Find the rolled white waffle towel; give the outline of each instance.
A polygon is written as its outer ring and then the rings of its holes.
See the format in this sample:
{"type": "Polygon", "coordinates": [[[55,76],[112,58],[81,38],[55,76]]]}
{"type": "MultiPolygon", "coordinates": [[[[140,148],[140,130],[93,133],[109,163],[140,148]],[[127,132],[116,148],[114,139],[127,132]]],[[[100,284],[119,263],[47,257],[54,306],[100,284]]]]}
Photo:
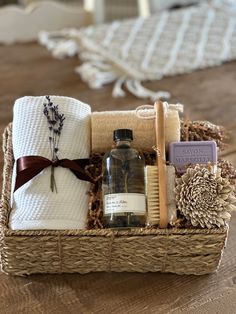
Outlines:
{"type": "MultiPolygon", "coordinates": [[[[86,227],[88,203],[88,195],[89,183],[78,179],[69,169],[59,167],[55,168],[55,177],[57,188],[57,193],[50,190],[50,183],[51,167],[48,167],[39,174],[22,186],[12,194],[12,209],[9,220],[9,227],[14,230],[18,229],[22,230],[31,229],[82,229],[86,227]]],[[[13,130],[13,151],[15,160],[23,156],[38,155],[50,159],[52,158],[50,150],[49,139],[49,133],[47,120],[43,113],[44,108],[43,104],[47,102],[44,96],[38,97],[24,97],[16,100],[14,107],[13,130]]],[[[60,138],[58,157],[61,159],[66,158],[71,159],[88,158],[90,153],[90,126],[91,110],[90,106],[72,98],[55,96],[50,97],[54,105],[58,105],[59,113],[64,114],[65,118],[63,129],[60,138]]],[[[14,165],[12,185],[12,190],[14,189],[16,174],[16,168],[14,165]]]]}

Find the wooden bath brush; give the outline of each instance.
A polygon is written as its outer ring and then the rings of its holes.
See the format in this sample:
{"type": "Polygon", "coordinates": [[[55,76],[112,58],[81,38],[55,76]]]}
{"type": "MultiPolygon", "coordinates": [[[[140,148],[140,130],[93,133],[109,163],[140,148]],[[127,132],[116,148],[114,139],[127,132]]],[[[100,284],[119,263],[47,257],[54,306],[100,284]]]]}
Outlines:
{"type": "Polygon", "coordinates": [[[166,228],[168,224],[167,194],[167,171],[166,167],[165,146],[165,110],[164,105],[161,101],[157,101],[154,106],[156,114],[155,122],[155,126],[156,136],[157,165],[153,166],[146,166],[146,188],[148,211],[148,223],[151,225],[156,225],[158,224],[160,228],[166,228]]]}

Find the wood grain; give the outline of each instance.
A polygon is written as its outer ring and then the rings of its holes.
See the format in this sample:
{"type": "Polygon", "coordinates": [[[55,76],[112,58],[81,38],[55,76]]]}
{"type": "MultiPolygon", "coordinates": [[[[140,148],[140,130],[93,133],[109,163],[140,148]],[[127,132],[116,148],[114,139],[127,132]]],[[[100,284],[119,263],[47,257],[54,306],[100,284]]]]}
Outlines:
{"type": "Polygon", "coordinates": [[[160,150],[157,153],[158,176],[159,188],[159,203],[160,215],[159,228],[167,228],[168,222],[167,196],[167,169],[166,162],[165,139],[165,110],[163,102],[159,101],[154,104],[154,106],[156,113],[155,125],[156,139],[156,147],[160,150]]]}
{"type": "MultiPolygon", "coordinates": [[[[227,248],[224,253],[219,273],[200,277],[153,273],[144,274],[126,273],[102,273],[83,275],[36,275],[24,278],[12,277],[0,274],[0,314],[31,313],[47,313],[54,314],[64,313],[160,313],[213,314],[217,313],[232,314],[236,312],[236,214],[233,214],[227,248]]],[[[61,61],[53,59],[45,49],[33,43],[25,45],[0,46],[0,133],[12,118],[12,106],[16,98],[26,95],[59,94],[75,97],[91,104],[93,110],[133,109],[147,101],[139,100],[130,95],[122,99],[112,99],[111,94],[112,87],[108,86],[100,90],[92,91],[82,82],[74,72],[74,68],[79,62],[76,58],[61,61]]],[[[235,86],[236,72],[236,62],[231,62],[219,67],[195,72],[191,74],[167,78],[159,82],[151,82],[146,85],[153,89],[163,89],[170,90],[172,94],[172,101],[183,102],[192,119],[208,119],[214,122],[228,125],[236,125],[236,90],[235,86]]],[[[234,151],[229,157],[236,164],[236,159],[234,151]]],[[[0,166],[2,169],[2,153],[0,153],[0,166]]]]}

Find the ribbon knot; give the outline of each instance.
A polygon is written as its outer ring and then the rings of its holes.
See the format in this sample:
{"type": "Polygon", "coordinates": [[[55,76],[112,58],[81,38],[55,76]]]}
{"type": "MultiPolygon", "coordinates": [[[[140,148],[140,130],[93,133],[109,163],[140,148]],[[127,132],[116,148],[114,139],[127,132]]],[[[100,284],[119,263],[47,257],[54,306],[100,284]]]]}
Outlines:
{"type": "Polygon", "coordinates": [[[58,167],[60,165],[59,160],[60,159],[54,159],[56,160],[52,160],[52,167],[58,167]]]}
{"type": "Polygon", "coordinates": [[[16,180],[14,192],[23,185],[32,179],[42,171],[46,168],[50,166],[54,167],[58,167],[58,166],[69,169],[77,178],[81,180],[90,182],[96,184],[95,180],[88,174],[86,173],[85,168],[89,163],[89,159],[74,159],[76,160],[62,159],[50,160],[44,157],[40,156],[24,156],[16,160],[16,180]]]}

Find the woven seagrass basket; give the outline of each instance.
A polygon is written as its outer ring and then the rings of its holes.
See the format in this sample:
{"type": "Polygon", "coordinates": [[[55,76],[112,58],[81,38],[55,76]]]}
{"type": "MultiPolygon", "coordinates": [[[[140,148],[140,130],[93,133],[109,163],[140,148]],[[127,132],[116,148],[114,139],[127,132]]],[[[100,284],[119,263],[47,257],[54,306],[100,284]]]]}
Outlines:
{"type": "Polygon", "coordinates": [[[0,212],[0,245],[2,270],[7,274],[24,275],[35,273],[85,273],[103,271],[108,272],[112,271],[119,272],[170,272],[180,274],[191,274],[200,275],[214,272],[218,268],[226,241],[228,231],[228,227],[210,230],[202,229],[135,229],[126,231],[96,230],[68,230],[52,231],[48,230],[16,231],[8,229],[8,219],[10,211],[11,178],[14,159],[12,149],[12,129],[11,124],[5,129],[3,141],[4,159],[3,189],[0,212]]]}

